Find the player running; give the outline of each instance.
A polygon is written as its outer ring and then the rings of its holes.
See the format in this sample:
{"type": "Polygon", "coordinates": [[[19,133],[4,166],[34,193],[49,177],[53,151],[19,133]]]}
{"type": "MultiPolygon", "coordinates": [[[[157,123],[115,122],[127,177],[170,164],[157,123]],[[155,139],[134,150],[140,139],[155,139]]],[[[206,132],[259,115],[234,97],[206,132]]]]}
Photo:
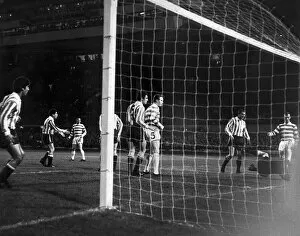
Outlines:
{"type": "Polygon", "coordinates": [[[153,130],[145,130],[145,134],[146,138],[150,143],[150,153],[148,161],[147,159],[147,163],[145,166],[143,174],[149,174],[150,172],[150,168],[153,161],[153,175],[158,177],[159,173],[159,160],[160,142],[161,138],[160,131],[164,129],[164,127],[160,122],[160,107],[162,107],[164,102],[164,98],[162,95],[156,94],[153,99],[153,101],[152,105],[147,108],[144,115],[145,119],[145,123],[153,130]]]}
{"type": "Polygon", "coordinates": [[[27,95],[29,89],[30,83],[29,79],[23,76],[21,76],[16,78],[13,82],[13,92],[5,97],[0,104],[0,139],[1,147],[6,149],[11,156],[11,158],[1,170],[0,173],[0,187],[7,186],[5,187],[12,188],[8,181],[9,176],[11,175],[20,164],[24,158],[25,154],[20,144],[18,136],[16,130],[16,123],[20,120],[21,102],[22,97],[27,95]]]}
{"type": "Polygon", "coordinates": [[[278,125],[274,130],[274,131],[269,132],[266,134],[270,137],[280,134],[281,138],[281,140],[278,147],[279,156],[284,160],[285,171],[285,175],[281,177],[288,179],[291,177],[289,177],[291,162],[292,154],[292,150],[295,146],[295,144],[298,144],[299,135],[298,131],[297,126],[290,121],[291,117],[290,113],[286,112],[284,115],[284,123],[278,125]]]}
{"type": "Polygon", "coordinates": [[[76,148],[78,147],[82,156],[80,161],[86,161],[85,157],[85,153],[83,149],[83,139],[85,135],[86,137],[87,132],[85,127],[81,122],[81,118],[77,117],[79,118],[76,118],[75,124],[73,124],[70,134],[68,138],[69,139],[73,138],[72,141],[72,148],[70,161],[74,161],[76,152],[76,148]]]}

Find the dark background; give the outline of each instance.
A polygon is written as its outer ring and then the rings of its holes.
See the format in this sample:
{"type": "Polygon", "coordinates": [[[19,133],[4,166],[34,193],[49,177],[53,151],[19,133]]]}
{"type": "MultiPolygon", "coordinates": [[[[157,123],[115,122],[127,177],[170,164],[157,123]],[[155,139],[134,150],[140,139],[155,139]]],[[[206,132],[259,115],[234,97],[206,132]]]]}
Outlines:
{"type": "MultiPolygon", "coordinates": [[[[299,99],[299,64],[242,43],[187,20],[182,20],[176,28],[173,15],[157,8],[145,7],[119,1],[118,21],[116,79],[116,113],[125,121],[126,108],[135,98],[136,93],[141,90],[149,91],[150,98],[156,93],[164,93],[165,103],[162,113],[163,122],[166,127],[164,134],[164,144],[173,146],[185,144],[190,147],[212,145],[217,147],[224,142],[223,132],[225,123],[242,107],[246,109],[249,128],[254,145],[269,145],[269,141],[263,138],[263,134],[276,126],[282,119],[283,111],[291,111],[294,123],[298,123],[299,99]],[[146,16],[142,16],[139,12],[147,12],[146,16]],[[131,26],[135,21],[135,31],[131,26]]],[[[40,126],[46,117],[49,109],[53,107],[57,108],[60,114],[57,125],[69,128],[77,116],[81,116],[88,129],[88,146],[97,146],[98,128],[98,118],[101,112],[102,46],[103,2],[99,1],[28,1],[12,0],[3,2],[0,9],[1,16],[1,67],[1,97],[11,91],[11,80],[21,74],[25,74],[33,81],[29,96],[24,99],[22,115],[24,126],[40,126]]],[[[261,2],[289,28],[294,35],[299,35],[300,28],[297,11],[299,4],[296,0],[282,1],[269,0],[261,2]]]]}

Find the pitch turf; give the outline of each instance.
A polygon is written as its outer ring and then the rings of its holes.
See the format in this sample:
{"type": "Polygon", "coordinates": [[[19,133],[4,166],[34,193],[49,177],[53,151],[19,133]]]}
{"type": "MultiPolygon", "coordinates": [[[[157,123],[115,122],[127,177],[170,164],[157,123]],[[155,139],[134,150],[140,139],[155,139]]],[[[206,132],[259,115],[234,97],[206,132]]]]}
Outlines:
{"type": "MultiPolygon", "coordinates": [[[[79,162],[80,156],[73,162],[68,161],[69,152],[61,151],[56,152],[54,163],[57,168],[45,168],[38,162],[44,151],[26,150],[26,157],[24,161],[10,179],[13,189],[0,189],[0,234],[11,235],[95,235],[99,233],[106,235],[163,235],[214,235],[247,234],[252,235],[254,229],[267,235],[271,235],[273,229],[282,230],[288,228],[288,232],[294,232],[297,226],[290,213],[285,204],[289,190],[289,184],[276,176],[266,178],[260,177],[256,173],[245,170],[244,174],[234,174],[234,168],[229,165],[224,174],[220,174],[218,169],[224,157],[213,155],[178,155],[163,155],[162,162],[162,174],[159,178],[151,175],[140,177],[128,176],[126,170],[127,162],[125,153],[119,158],[118,169],[114,175],[114,204],[117,210],[102,212],[98,210],[99,200],[99,152],[87,152],[87,162],[79,162]]],[[[5,151],[0,151],[2,165],[9,157],[5,151]]],[[[255,161],[255,157],[246,157],[245,168],[255,161]]]]}

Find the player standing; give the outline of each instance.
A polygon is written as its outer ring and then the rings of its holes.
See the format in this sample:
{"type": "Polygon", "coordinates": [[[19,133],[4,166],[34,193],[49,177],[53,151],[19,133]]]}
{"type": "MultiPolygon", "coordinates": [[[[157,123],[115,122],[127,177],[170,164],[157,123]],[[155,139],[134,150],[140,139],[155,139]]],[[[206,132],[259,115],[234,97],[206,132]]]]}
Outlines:
{"type": "Polygon", "coordinates": [[[47,145],[49,150],[45,153],[45,154],[40,160],[40,162],[43,166],[48,167],[55,167],[52,163],[55,149],[54,145],[54,141],[53,137],[55,132],[59,133],[61,136],[65,137],[65,134],[68,134],[68,131],[63,129],[58,128],[55,124],[54,120],[58,118],[58,114],[57,110],[53,108],[54,109],[50,109],[48,118],[45,120],[43,125],[42,132],[42,138],[44,145],[47,145]],[[48,158],[48,164],[45,163],[48,158]]]}
{"type": "Polygon", "coordinates": [[[246,113],[243,109],[238,111],[238,116],[231,118],[227,124],[225,128],[225,133],[229,136],[228,145],[229,153],[226,157],[223,163],[221,168],[221,172],[225,173],[225,168],[227,164],[231,159],[234,155],[236,150],[237,157],[236,164],[236,173],[241,173],[240,169],[242,161],[242,156],[245,150],[245,137],[248,143],[250,143],[250,137],[247,130],[246,125],[245,119],[246,117],[246,113]]]}
{"type": "Polygon", "coordinates": [[[145,117],[145,123],[153,130],[147,129],[145,130],[145,134],[146,138],[150,143],[150,155],[146,165],[145,166],[143,174],[149,174],[150,172],[150,167],[153,160],[153,175],[158,177],[159,173],[159,162],[160,140],[161,138],[160,131],[164,129],[164,127],[160,122],[160,107],[162,107],[164,102],[164,98],[162,95],[156,94],[153,99],[153,102],[151,106],[150,106],[146,109],[144,117],[145,117]]]}
{"type": "MultiPolygon", "coordinates": [[[[123,128],[123,123],[122,121],[117,114],[114,114],[114,155],[113,166],[113,170],[116,171],[116,169],[118,158],[117,150],[118,144],[119,143],[121,139],[121,135],[123,128]]],[[[100,134],[102,131],[102,115],[100,115],[99,120],[99,126],[100,134]]]]}
{"type": "Polygon", "coordinates": [[[146,105],[148,101],[148,95],[144,92],[140,92],[137,97],[137,101],[131,104],[127,109],[127,121],[129,124],[129,132],[128,143],[129,147],[128,160],[128,174],[136,176],[140,176],[140,164],[142,163],[146,149],[146,141],[144,135],[144,129],[149,129],[149,127],[144,121],[144,113],[145,109],[144,105],[146,105]],[[138,148],[138,152],[135,165],[133,170],[133,165],[136,147],[138,148]]]}
{"type": "Polygon", "coordinates": [[[281,176],[286,178],[289,179],[289,177],[288,173],[290,172],[290,168],[292,155],[292,150],[295,146],[295,142],[298,143],[299,135],[297,126],[290,121],[291,117],[290,113],[287,111],[284,115],[284,123],[278,125],[272,132],[268,132],[267,135],[270,137],[280,134],[281,138],[281,140],[278,147],[279,156],[284,160],[285,172],[286,176],[281,176]]]}
{"type": "Polygon", "coordinates": [[[70,139],[73,138],[72,141],[72,148],[70,161],[74,161],[76,151],[77,146],[80,151],[82,157],[80,161],[85,161],[85,153],[83,149],[83,139],[85,135],[86,137],[87,132],[85,127],[81,122],[81,118],[77,117],[75,121],[75,124],[73,124],[70,134],[68,138],[70,139]]]}
{"type": "Polygon", "coordinates": [[[0,135],[1,147],[6,149],[11,156],[11,158],[1,170],[0,173],[0,188],[3,184],[10,189],[11,185],[7,182],[9,177],[21,163],[25,155],[25,154],[20,144],[16,130],[16,124],[20,119],[19,115],[21,110],[21,97],[26,96],[29,90],[30,83],[29,79],[23,76],[21,76],[16,78],[13,82],[13,92],[5,97],[0,104],[0,135]]]}

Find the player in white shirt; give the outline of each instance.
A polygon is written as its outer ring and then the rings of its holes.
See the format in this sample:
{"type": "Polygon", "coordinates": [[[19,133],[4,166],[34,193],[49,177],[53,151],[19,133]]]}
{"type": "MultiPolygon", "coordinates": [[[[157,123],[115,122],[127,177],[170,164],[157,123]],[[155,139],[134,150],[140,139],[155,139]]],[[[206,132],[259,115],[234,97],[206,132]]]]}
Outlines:
{"type": "Polygon", "coordinates": [[[225,128],[225,133],[229,136],[228,145],[229,153],[226,157],[223,163],[221,168],[221,172],[224,173],[225,172],[225,168],[227,164],[235,154],[235,150],[237,155],[236,166],[236,173],[241,173],[240,168],[241,168],[242,158],[243,153],[244,155],[245,149],[245,138],[249,144],[250,142],[250,137],[247,130],[246,125],[245,119],[246,117],[246,112],[242,109],[238,111],[238,116],[231,118],[227,124],[225,128]]]}
{"type": "Polygon", "coordinates": [[[75,124],[73,124],[70,134],[68,138],[70,139],[73,138],[72,141],[72,148],[70,161],[74,161],[76,152],[76,151],[77,146],[80,151],[81,155],[82,156],[80,161],[85,161],[85,153],[83,149],[83,138],[86,136],[87,132],[85,127],[81,122],[81,118],[77,117],[79,118],[76,118],[75,124]]]}
{"type": "Polygon", "coordinates": [[[18,136],[16,130],[16,124],[20,119],[21,103],[21,99],[26,96],[29,90],[30,82],[26,77],[22,76],[16,78],[13,82],[13,92],[5,97],[0,104],[0,141],[1,147],[6,149],[11,156],[11,158],[0,171],[0,187],[5,186],[9,188],[12,186],[7,182],[9,177],[21,163],[25,155],[25,154],[20,144],[18,136]]]}
{"type": "Polygon", "coordinates": [[[153,162],[153,175],[158,177],[159,173],[159,162],[160,142],[161,138],[160,131],[164,129],[164,127],[160,122],[160,107],[163,106],[164,101],[164,97],[158,94],[154,96],[152,105],[150,106],[146,109],[144,117],[145,117],[145,123],[152,129],[146,129],[145,132],[146,140],[150,142],[150,153],[149,158],[146,165],[145,166],[143,174],[149,174],[152,162],[153,162]]]}
{"type": "Polygon", "coordinates": [[[128,157],[128,175],[140,176],[140,166],[143,162],[144,156],[146,149],[146,142],[144,134],[144,129],[149,129],[149,127],[144,121],[144,113],[145,109],[144,105],[146,105],[148,101],[148,95],[144,92],[140,92],[137,97],[137,101],[131,104],[127,109],[127,122],[129,126],[128,141],[129,148],[128,157]],[[136,147],[138,150],[138,152],[135,165],[133,170],[133,163],[135,155],[136,147]]]}
{"type": "Polygon", "coordinates": [[[278,134],[281,136],[281,140],[278,147],[279,156],[284,160],[285,164],[285,176],[282,176],[288,178],[289,180],[289,175],[292,156],[292,151],[296,145],[294,144],[298,144],[299,135],[297,126],[290,121],[291,117],[290,112],[289,114],[288,112],[284,114],[284,123],[278,125],[274,130],[274,131],[269,132],[266,134],[270,137],[274,136],[278,134]]]}
{"type": "MultiPolygon", "coordinates": [[[[116,114],[114,114],[114,155],[113,166],[113,170],[116,171],[117,164],[118,160],[118,155],[117,151],[118,143],[119,143],[121,139],[121,135],[123,128],[123,123],[119,116],[116,114]]],[[[100,134],[102,131],[102,115],[100,115],[99,118],[99,126],[100,134]]]]}

